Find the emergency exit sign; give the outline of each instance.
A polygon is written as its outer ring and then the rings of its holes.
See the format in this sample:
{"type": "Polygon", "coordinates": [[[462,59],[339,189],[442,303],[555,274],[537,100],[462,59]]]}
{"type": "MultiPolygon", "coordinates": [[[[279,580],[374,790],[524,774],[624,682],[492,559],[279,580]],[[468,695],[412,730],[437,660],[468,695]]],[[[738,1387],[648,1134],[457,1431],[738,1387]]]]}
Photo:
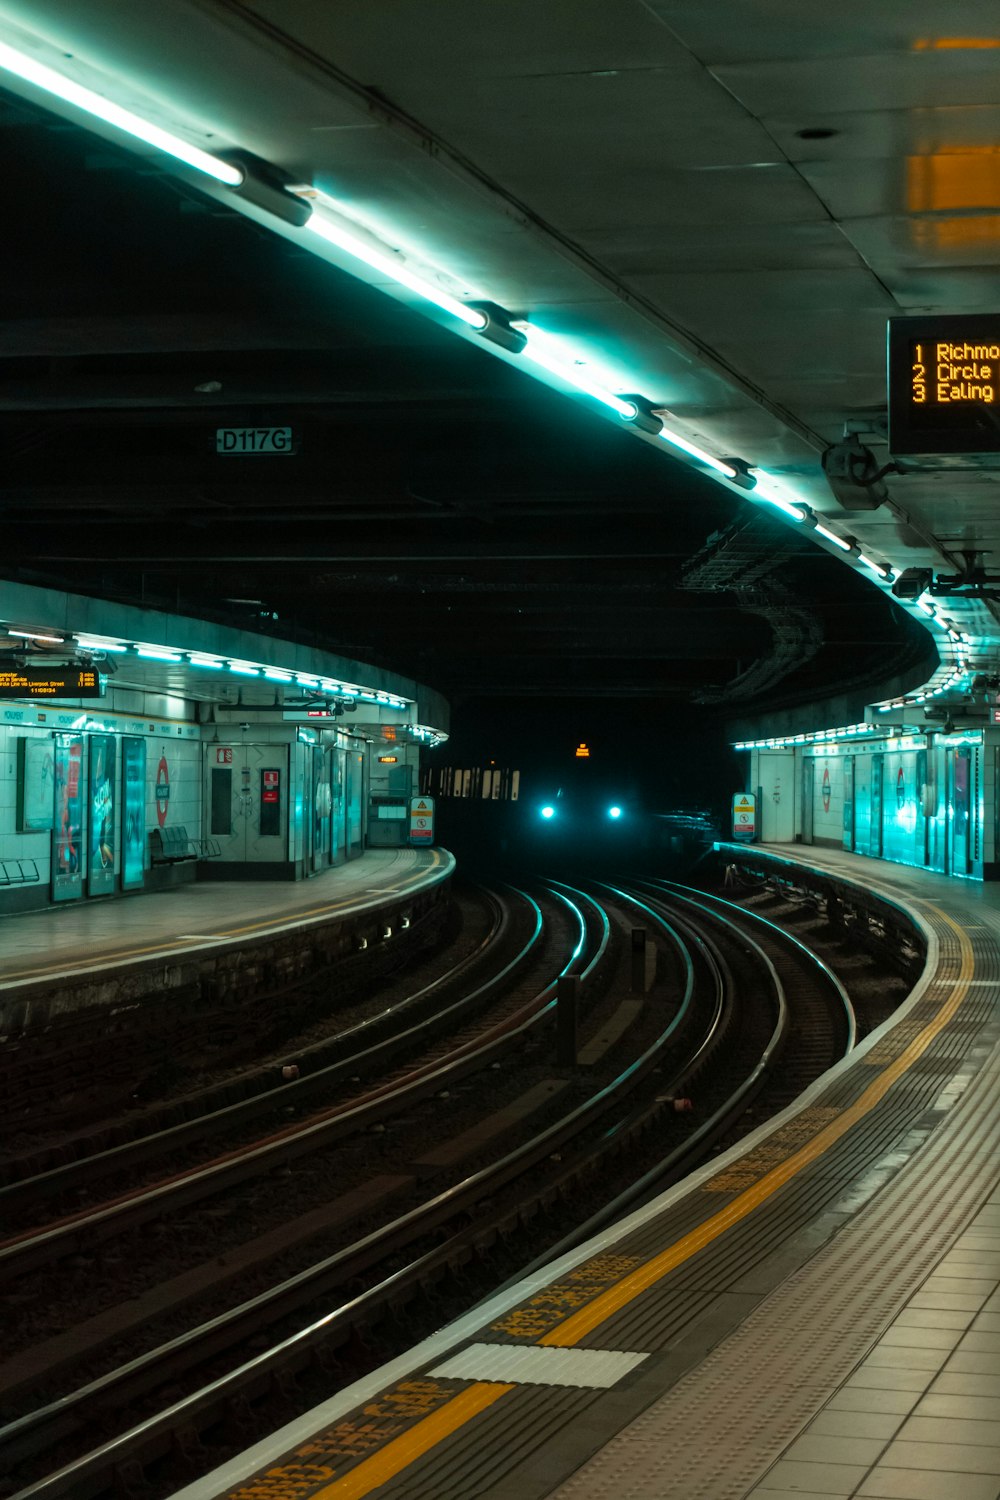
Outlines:
{"type": "Polygon", "coordinates": [[[225,456],[246,456],[292,454],[296,451],[297,447],[291,426],[275,427],[225,427],[216,429],[215,440],[216,453],[225,456]]]}

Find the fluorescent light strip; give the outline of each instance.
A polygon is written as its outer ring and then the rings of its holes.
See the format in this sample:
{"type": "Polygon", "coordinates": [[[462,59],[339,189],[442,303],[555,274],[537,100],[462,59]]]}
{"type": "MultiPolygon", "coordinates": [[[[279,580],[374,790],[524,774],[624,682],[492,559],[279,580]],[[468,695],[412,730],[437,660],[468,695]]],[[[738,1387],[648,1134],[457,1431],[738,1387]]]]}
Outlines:
{"type": "Polygon", "coordinates": [[[728,478],[733,479],[737,478],[737,470],[718,459],[673,430],[663,427],[658,435],[660,439],[682,450],[717,472],[728,478]]]}
{"type": "Polygon", "coordinates": [[[806,520],[806,512],[784,494],[781,482],[774,476],[759,470],[755,473],[756,483],[752,494],[755,498],[762,499],[780,509],[791,518],[799,522],[806,520]]]}
{"type": "Polygon", "coordinates": [[[129,649],[126,645],[115,642],[103,641],[77,635],[73,637],[81,649],[117,653],[124,653],[129,649]]]}
{"type": "Polygon", "coordinates": [[[136,655],[142,658],[170,662],[179,662],[183,659],[180,654],[161,649],[136,646],[136,655]]]}
{"type": "Polygon", "coordinates": [[[816,523],[814,528],[817,533],[842,550],[849,553],[852,549],[851,544],[841,537],[829,530],[820,523],[816,523]]]}
{"type": "Polygon", "coordinates": [[[488,319],[483,312],[464,303],[409,269],[401,255],[387,248],[378,249],[331,218],[320,209],[312,214],[304,228],[455,317],[474,329],[486,328],[488,319]]]}
{"type": "MultiPolygon", "coordinates": [[[[764,738],[752,741],[734,742],[733,747],[736,751],[769,748],[788,748],[794,745],[809,742],[825,742],[874,732],[876,726],[866,723],[858,723],[852,725],[775,738],[764,738]]],[[[880,708],[879,712],[887,712],[888,708],[880,708]]]]}
{"type": "Polygon", "coordinates": [[[875,561],[862,552],[859,552],[858,557],[860,562],[884,579],[891,575],[891,570],[875,561]]]}
{"type": "Polygon", "coordinates": [[[293,679],[290,673],[278,669],[268,668],[264,668],[264,676],[268,679],[280,682],[291,683],[293,679]]]}
{"type": "Polygon", "coordinates": [[[261,670],[259,667],[249,663],[229,661],[228,666],[229,670],[240,675],[245,675],[253,677],[260,676],[261,670]]]}
{"type": "Polygon", "coordinates": [[[0,68],[102,120],[107,123],[231,187],[239,186],[243,180],[242,171],[127,110],[0,41],[0,68]]]}
{"type": "Polygon", "coordinates": [[[64,637],[56,637],[51,635],[12,629],[8,629],[8,635],[12,637],[49,643],[58,644],[66,644],[64,637]]]}
{"type": "Polygon", "coordinates": [[[204,668],[222,670],[226,663],[222,660],[201,656],[189,655],[188,659],[188,663],[191,667],[200,669],[204,668]]]}
{"type": "Polygon", "coordinates": [[[526,358],[614,411],[627,421],[638,414],[634,403],[623,399],[601,383],[586,375],[586,361],[574,362],[553,336],[526,320],[514,320],[511,326],[526,337],[526,343],[519,357],[526,358]]]}

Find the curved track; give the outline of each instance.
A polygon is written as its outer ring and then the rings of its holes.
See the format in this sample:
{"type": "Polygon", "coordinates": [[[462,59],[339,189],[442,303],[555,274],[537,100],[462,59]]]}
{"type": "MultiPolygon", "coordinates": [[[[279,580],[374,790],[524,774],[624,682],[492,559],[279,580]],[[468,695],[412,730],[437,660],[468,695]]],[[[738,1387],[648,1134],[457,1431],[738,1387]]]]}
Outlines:
{"type": "MultiPolygon", "coordinates": [[[[655,1163],[601,1214],[604,1218],[662,1185],[665,1173],[680,1176],[741,1113],[781,1055],[795,1024],[785,991],[794,944],[745,922],[734,936],[735,914],[693,893],[667,893],[661,888],[603,888],[599,899],[562,889],[557,894],[580,913],[579,938],[563,972],[576,968],[585,983],[611,964],[611,935],[641,921],[657,946],[661,963],[684,975],[675,1008],[589,1098],[534,1128],[521,1145],[320,1261],[182,1335],[141,1353],[1,1430],[0,1447],[12,1464],[85,1428],[94,1415],[129,1406],[166,1378],[188,1378],[221,1352],[267,1326],[276,1342],[269,1353],[203,1384],[169,1411],[158,1414],[23,1494],[56,1496],[94,1491],[122,1460],[149,1462],[162,1450],[166,1433],[207,1428],[249,1391],[281,1388],[291,1370],[301,1369],[447,1272],[451,1275],[474,1254],[534,1218],[538,1205],[572,1197],[578,1205],[581,1187],[610,1156],[620,1163],[624,1152],[640,1169],[649,1147],[655,1163]],[[719,1059],[742,1037],[739,992],[746,983],[746,956],[751,950],[769,996],[761,998],[763,1048],[753,1057],[744,1049],[740,1075],[720,1106],[692,1132],[674,1112],[677,1091],[721,1065],[719,1059]],[[364,1289],[297,1330],[281,1335],[289,1314],[358,1276],[365,1279],[364,1289]],[[395,1263],[389,1275],[378,1273],[388,1255],[395,1263]]],[[[522,1033],[553,1020],[557,1005],[554,979],[527,1017],[519,1015],[513,1029],[522,1033]]],[[[627,943],[621,943],[617,961],[619,987],[628,962],[627,943]]],[[[593,1216],[555,1248],[593,1229],[593,1216]]],[[[480,1065],[485,1047],[471,1047],[480,1065]]]]}

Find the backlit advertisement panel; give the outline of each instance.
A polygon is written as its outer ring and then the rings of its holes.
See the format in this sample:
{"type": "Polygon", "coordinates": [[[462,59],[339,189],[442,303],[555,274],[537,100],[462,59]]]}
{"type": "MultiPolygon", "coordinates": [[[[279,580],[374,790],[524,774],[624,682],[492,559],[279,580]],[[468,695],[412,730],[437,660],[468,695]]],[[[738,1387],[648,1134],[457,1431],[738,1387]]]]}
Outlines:
{"type": "Polygon", "coordinates": [[[87,886],[89,896],[112,893],[115,886],[116,805],[116,740],[111,734],[91,734],[89,739],[89,852],[87,886]]]}
{"type": "Polygon", "coordinates": [[[56,734],[54,741],[54,815],[52,869],[52,893],[54,901],[76,899],[82,895],[83,859],[83,736],[79,734],[56,734]]]}
{"type": "Polygon", "coordinates": [[[146,746],[144,738],[126,735],[122,740],[123,783],[122,812],[122,889],[142,889],[144,882],[145,854],[145,806],[146,746]]]}

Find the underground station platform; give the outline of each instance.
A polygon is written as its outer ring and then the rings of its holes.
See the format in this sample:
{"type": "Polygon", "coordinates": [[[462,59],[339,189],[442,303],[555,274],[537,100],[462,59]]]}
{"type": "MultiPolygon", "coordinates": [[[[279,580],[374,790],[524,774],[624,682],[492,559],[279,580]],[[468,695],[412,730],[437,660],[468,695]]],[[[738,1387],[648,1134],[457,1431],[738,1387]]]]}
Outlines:
{"type": "Polygon", "coordinates": [[[544,1500],[744,1500],[815,1500],[859,1496],[897,1500],[996,1500],[1000,1493],[1000,890],[828,851],[722,845],[722,856],[791,882],[817,870],[869,902],[874,894],[904,909],[925,935],[928,962],[906,1003],[784,1112],[642,1209],[492,1299],[175,1496],[175,1500],[544,1500]]]}
{"type": "Polygon", "coordinates": [[[24,1034],[90,1012],[144,1003],[199,982],[219,986],[246,974],[247,963],[281,967],[313,962],[316,948],[334,957],[363,942],[384,940],[386,931],[410,925],[445,890],[456,863],[444,849],[399,848],[368,850],[364,855],[306,882],[193,882],[165,891],[0,917],[0,1034],[24,1034]]]}

